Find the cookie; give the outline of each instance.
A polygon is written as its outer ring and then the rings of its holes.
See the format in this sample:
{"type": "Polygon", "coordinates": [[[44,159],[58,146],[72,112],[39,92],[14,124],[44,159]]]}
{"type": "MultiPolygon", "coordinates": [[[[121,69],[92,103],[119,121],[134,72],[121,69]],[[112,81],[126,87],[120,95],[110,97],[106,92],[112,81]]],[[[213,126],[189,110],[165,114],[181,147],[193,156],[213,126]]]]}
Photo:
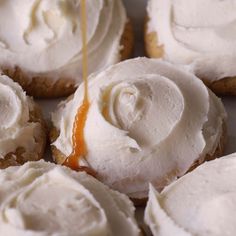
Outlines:
{"type": "MultiPolygon", "coordinates": [[[[78,157],[79,166],[86,166],[95,172],[98,179],[112,188],[126,194],[138,204],[143,202],[147,196],[149,183],[153,183],[156,188],[161,189],[173,181],[207,160],[221,156],[224,149],[226,138],[225,124],[226,120],[226,113],[222,102],[193,74],[181,66],[177,66],[170,63],[154,59],[138,58],[120,63],[90,77],[89,88],[90,105],[84,129],[84,140],[87,150],[86,157],[78,157]]],[[[66,159],[73,151],[72,137],[75,117],[83,99],[83,86],[81,85],[73,96],[66,101],[60,104],[52,116],[51,142],[54,160],[59,164],[64,163],[66,159]]]]}
{"type": "Polygon", "coordinates": [[[210,1],[203,7],[200,1],[191,2],[187,0],[181,1],[181,4],[168,0],[164,2],[157,0],[149,0],[147,10],[147,17],[145,21],[145,31],[144,35],[146,52],[149,57],[156,58],[161,58],[176,64],[180,64],[189,67],[197,77],[203,80],[208,87],[217,94],[222,95],[236,95],[236,67],[234,66],[236,58],[236,45],[232,39],[235,25],[232,20],[228,21],[221,14],[227,14],[228,17],[233,19],[236,8],[231,6],[231,2],[229,1],[214,3],[210,1]],[[205,9],[211,9],[211,12],[205,11],[205,9]],[[224,8],[224,13],[220,10],[224,8]]]}
{"type": "MultiPolygon", "coordinates": [[[[44,0],[34,6],[35,2],[28,4],[14,5],[11,0],[1,7],[0,10],[9,12],[7,22],[15,41],[7,40],[3,42],[0,39],[0,55],[0,66],[5,73],[21,85],[28,94],[35,97],[52,98],[66,96],[74,92],[75,90],[82,81],[82,45],[80,29],[79,12],[79,0],[74,1],[68,0],[64,6],[48,0],[44,0]],[[14,10],[16,7],[18,11],[26,13],[18,19],[14,10]],[[21,27],[16,27],[18,21],[22,23],[21,27]],[[69,10],[65,15],[64,9],[69,10]],[[37,27],[33,22],[37,21],[37,27]],[[28,15],[33,16],[28,19],[28,15]]],[[[116,1],[112,0],[111,1],[99,0],[96,5],[90,0],[87,3],[88,15],[94,15],[87,18],[87,38],[88,46],[89,74],[125,59],[131,56],[134,44],[133,39],[133,32],[131,23],[126,14],[125,9],[121,0],[116,1]]],[[[8,35],[8,30],[4,33],[8,35]]]]}
{"type": "Polygon", "coordinates": [[[28,161],[38,160],[43,157],[46,143],[46,126],[39,106],[30,98],[29,98],[18,84],[14,82],[8,77],[4,75],[0,75],[0,145],[0,169],[3,168],[14,165],[20,165],[28,161]]]}

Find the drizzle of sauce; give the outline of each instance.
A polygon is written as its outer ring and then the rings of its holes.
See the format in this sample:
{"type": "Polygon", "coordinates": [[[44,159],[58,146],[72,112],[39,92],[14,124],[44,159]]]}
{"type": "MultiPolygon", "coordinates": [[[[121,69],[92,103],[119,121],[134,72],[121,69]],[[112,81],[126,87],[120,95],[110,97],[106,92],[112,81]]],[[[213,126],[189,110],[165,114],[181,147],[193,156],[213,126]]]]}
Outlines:
{"type": "Polygon", "coordinates": [[[88,69],[87,46],[87,31],[86,8],[86,0],[81,0],[80,12],[81,20],[81,28],[83,48],[82,47],[83,63],[83,70],[84,92],[84,96],[82,105],[79,108],[76,115],[73,126],[73,131],[72,140],[73,148],[72,153],[68,156],[63,164],[69,167],[74,170],[79,171],[86,171],[88,174],[95,175],[95,172],[88,167],[80,166],[79,161],[81,157],[85,157],[87,153],[87,148],[86,143],[84,137],[84,130],[88,112],[90,105],[88,91],[88,69]]]}

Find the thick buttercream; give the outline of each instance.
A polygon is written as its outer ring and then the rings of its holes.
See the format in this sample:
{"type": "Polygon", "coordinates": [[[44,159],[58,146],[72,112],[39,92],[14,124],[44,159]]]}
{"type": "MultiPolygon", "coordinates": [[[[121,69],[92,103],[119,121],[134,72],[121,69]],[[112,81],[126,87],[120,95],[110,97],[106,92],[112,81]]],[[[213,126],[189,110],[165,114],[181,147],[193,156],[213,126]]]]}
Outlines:
{"type": "MultiPolygon", "coordinates": [[[[82,78],[82,49],[80,19],[80,0],[24,0],[17,2],[14,0],[4,0],[0,6],[0,65],[7,68],[18,66],[30,76],[47,76],[55,79],[62,78],[70,78],[80,82],[82,78]]],[[[127,18],[123,5],[121,0],[87,0],[87,35],[89,66],[89,72],[93,72],[120,61],[120,42],[127,18]]]]}
{"type": "Polygon", "coordinates": [[[236,69],[235,65],[236,53],[236,46],[235,42],[236,36],[236,0],[186,0],[149,0],[148,7],[148,15],[150,19],[148,26],[148,32],[157,32],[158,36],[158,44],[164,46],[164,58],[172,62],[191,65],[193,70],[198,76],[211,82],[227,77],[236,76],[236,69]]]}
{"type": "Polygon", "coordinates": [[[235,180],[236,176],[236,154],[235,154],[205,163],[192,172],[179,179],[169,186],[165,188],[163,192],[159,193],[150,185],[149,200],[145,212],[145,221],[150,227],[154,236],[170,236],[174,235],[183,236],[234,236],[236,233],[235,219],[236,215],[236,184],[235,180]]]}
{"type": "MultiPolygon", "coordinates": [[[[183,175],[198,158],[204,158],[207,153],[211,155],[215,152],[222,134],[222,126],[226,115],[221,101],[205,87],[201,80],[185,69],[156,59],[138,58],[115,65],[96,75],[92,75],[89,79],[90,108],[87,117],[84,132],[88,152],[85,159],[81,159],[80,165],[88,165],[98,173],[98,178],[113,188],[125,193],[132,197],[142,198],[147,196],[148,190],[148,182],[152,182],[159,190],[177,177],[183,175]]],[[[71,101],[61,104],[52,117],[54,126],[61,132],[54,144],[66,157],[72,152],[72,130],[76,112],[83,100],[83,87],[81,84],[71,101]]]]}
{"type": "Polygon", "coordinates": [[[15,152],[17,148],[23,147],[25,152],[26,153],[22,154],[27,156],[30,153],[34,153],[38,144],[36,140],[42,131],[42,125],[38,122],[34,122],[30,121],[30,113],[34,111],[35,107],[32,99],[26,96],[25,92],[22,89],[18,84],[14,82],[8,77],[0,74],[0,158],[4,158],[8,153],[15,152]]]}
{"type": "Polygon", "coordinates": [[[134,207],[130,200],[124,195],[110,189],[92,177],[83,172],[77,173],[65,167],[42,161],[37,162],[30,162],[20,167],[11,167],[0,171],[0,181],[1,185],[0,194],[0,234],[6,236],[62,236],[127,235],[136,236],[140,235],[140,231],[134,218],[134,207]]]}

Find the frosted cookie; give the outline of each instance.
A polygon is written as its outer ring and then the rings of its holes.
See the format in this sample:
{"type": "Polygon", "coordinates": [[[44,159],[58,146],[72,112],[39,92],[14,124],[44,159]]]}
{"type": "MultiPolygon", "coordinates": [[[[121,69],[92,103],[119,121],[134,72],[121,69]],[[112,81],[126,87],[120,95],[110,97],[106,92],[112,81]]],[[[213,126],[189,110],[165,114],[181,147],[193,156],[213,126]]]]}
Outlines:
{"type": "MultiPolygon", "coordinates": [[[[100,73],[92,75],[89,79],[89,96],[90,104],[84,128],[84,139],[87,148],[87,152],[84,158],[78,158],[80,166],[86,166],[94,170],[97,174],[97,178],[114,189],[118,190],[135,199],[143,199],[147,197],[148,191],[148,183],[152,182],[156,188],[161,189],[175,179],[201,163],[207,159],[212,159],[222,155],[225,142],[225,122],[226,114],[222,102],[197,78],[185,69],[156,59],[138,58],[117,64],[100,73]]],[[[59,106],[52,116],[53,127],[51,135],[53,155],[56,162],[62,164],[72,152],[73,148],[72,139],[74,123],[78,108],[82,105],[84,87],[80,86],[73,97],[59,106]]]]}
{"type": "Polygon", "coordinates": [[[217,0],[168,0],[164,1],[160,0],[149,0],[147,11],[147,18],[145,38],[146,49],[148,56],[156,58],[163,58],[174,63],[179,64],[189,65],[195,74],[204,81],[206,85],[210,87],[216,93],[221,94],[236,95],[236,69],[235,65],[236,57],[236,45],[235,41],[236,33],[235,34],[236,18],[235,14],[236,8],[236,1],[227,0],[223,1],[217,0]]]}
{"type": "Polygon", "coordinates": [[[130,200],[124,195],[110,189],[92,177],[83,172],[78,173],[65,167],[42,161],[37,162],[29,162],[20,167],[11,167],[0,171],[0,182],[1,186],[0,193],[0,234],[7,236],[23,236],[27,235],[34,236],[49,236],[47,235],[68,236],[102,236],[106,235],[111,236],[125,235],[136,236],[142,236],[134,217],[134,207],[130,200]]]}
{"type": "Polygon", "coordinates": [[[179,179],[159,193],[151,186],[149,193],[149,198],[145,213],[145,221],[150,227],[154,236],[169,236],[173,235],[184,236],[192,236],[196,235],[201,236],[223,236],[221,235],[234,236],[236,233],[236,227],[235,223],[236,211],[236,184],[235,180],[236,176],[236,154],[232,154],[232,155],[208,162],[202,165],[192,172],[179,179]]]}
{"type": "Polygon", "coordinates": [[[0,169],[13,165],[18,165],[30,160],[37,160],[43,157],[46,139],[45,126],[40,109],[31,98],[29,98],[18,84],[14,82],[7,76],[0,74],[0,169]]]}
{"type": "MultiPolygon", "coordinates": [[[[14,0],[9,0],[0,5],[0,14],[2,18],[0,21],[0,67],[3,68],[5,73],[21,84],[28,94],[39,97],[51,97],[64,96],[72,93],[82,80],[82,45],[80,21],[80,0],[69,0],[65,1],[55,0],[43,0],[39,1],[35,0],[30,1],[24,0],[17,2],[14,0]]],[[[121,0],[87,0],[87,35],[89,66],[89,73],[99,70],[129,57],[132,51],[133,45],[133,36],[131,24],[126,15],[125,9],[121,0]]]]}

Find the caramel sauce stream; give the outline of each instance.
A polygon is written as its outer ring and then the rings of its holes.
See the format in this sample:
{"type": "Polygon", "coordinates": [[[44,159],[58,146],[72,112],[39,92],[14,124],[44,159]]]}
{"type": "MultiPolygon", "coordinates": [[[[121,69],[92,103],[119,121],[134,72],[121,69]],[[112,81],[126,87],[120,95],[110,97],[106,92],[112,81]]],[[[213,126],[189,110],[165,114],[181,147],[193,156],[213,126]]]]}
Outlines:
{"type": "Polygon", "coordinates": [[[86,0],[81,0],[80,13],[81,28],[82,40],[82,54],[83,58],[82,62],[83,70],[84,93],[83,103],[79,108],[76,115],[73,126],[73,130],[72,141],[73,149],[72,153],[68,156],[63,164],[69,167],[74,170],[79,171],[85,171],[91,175],[95,175],[94,171],[87,167],[79,165],[79,161],[81,157],[85,157],[87,153],[87,148],[86,143],[84,137],[84,130],[88,112],[90,107],[88,89],[88,68],[87,45],[87,28],[86,5],[86,0]]]}

